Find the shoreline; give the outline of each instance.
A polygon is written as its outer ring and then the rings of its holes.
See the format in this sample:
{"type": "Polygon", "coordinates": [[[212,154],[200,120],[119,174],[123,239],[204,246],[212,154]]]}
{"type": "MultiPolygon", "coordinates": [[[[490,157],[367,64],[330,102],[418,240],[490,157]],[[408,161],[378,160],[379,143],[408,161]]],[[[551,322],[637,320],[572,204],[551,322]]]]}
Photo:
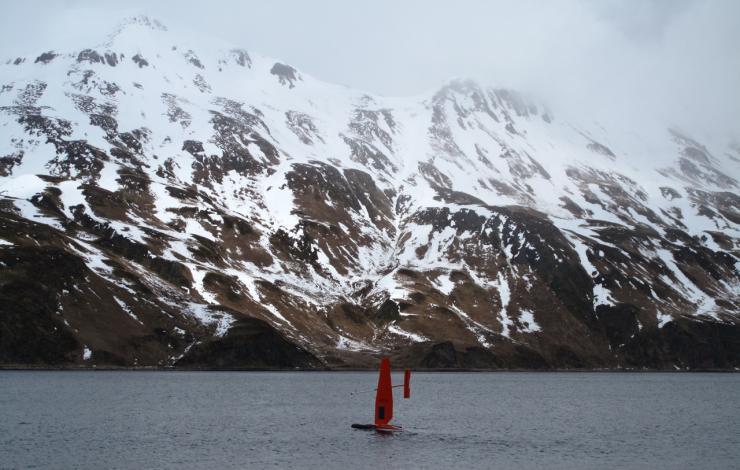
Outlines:
{"type": "MultiPolygon", "coordinates": [[[[203,368],[165,367],[121,367],[109,366],[97,367],[93,366],[73,367],[66,366],[60,367],[47,366],[9,365],[0,365],[0,372],[9,371],[21,372],[44,371],[54,371],[111,372],[115,371],[136,372],[280,372],[291,373],[295,372],[314,373],[334,373],[357,372],[377,373],[377,368],[316,368],[310,369],[302,368],[203,368]]],[[[625,368],[611,369],[607,368],[601,369],[477,369],[461,368],[457,369],[411,368],[413,373],[740,373],[740,369],[667,369],[625,368]]]]}

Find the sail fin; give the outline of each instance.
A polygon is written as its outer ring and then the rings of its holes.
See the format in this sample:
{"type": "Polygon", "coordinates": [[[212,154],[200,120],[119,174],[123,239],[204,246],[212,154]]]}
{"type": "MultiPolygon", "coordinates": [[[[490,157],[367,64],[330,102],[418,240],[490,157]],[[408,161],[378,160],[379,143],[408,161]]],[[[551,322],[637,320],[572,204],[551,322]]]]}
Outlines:
{"type": "Polygon", "coordinates": [[[389,358],[383,358],[381,362],[375,404],[375,426],[382,426],[387,425],[391,420],[393,416],[393,400],[390,363],[389,358]]]}

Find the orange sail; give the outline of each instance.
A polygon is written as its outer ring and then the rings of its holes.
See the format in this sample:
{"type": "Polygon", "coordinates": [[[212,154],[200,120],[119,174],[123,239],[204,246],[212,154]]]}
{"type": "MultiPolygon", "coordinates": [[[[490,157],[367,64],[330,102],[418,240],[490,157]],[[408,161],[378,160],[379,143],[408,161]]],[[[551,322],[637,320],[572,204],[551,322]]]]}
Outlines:
{"type": "Polygon", "coordinates": [[[386,426],[391,420],[393,416],[393,400],[390,363],[389,358],[383,358],[381,362],[375,405],[375,426],[386,426]]]}

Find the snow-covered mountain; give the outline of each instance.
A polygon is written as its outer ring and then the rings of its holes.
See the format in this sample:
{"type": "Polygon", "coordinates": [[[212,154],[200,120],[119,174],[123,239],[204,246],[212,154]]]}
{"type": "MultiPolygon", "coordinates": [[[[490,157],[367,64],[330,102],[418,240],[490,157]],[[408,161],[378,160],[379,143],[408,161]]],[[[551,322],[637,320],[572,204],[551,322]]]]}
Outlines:
{"type": "Polygon", "coordinates": [[[319,81],[286,64],[213,40],[192,40],[143,15],[127,20],[95,45],[8,58],[0,68],[0,362],[7,364],[173,365],[195,367],[335,367],[368,365],[382,352],[415,367],[520,368],[617,367],[740,368],[740,144],[697,141],[690,133],[660,126],[622,129],[566,119],[515,91],[454,80],[434,92],[406,98],[384,98],[319,81]]]}

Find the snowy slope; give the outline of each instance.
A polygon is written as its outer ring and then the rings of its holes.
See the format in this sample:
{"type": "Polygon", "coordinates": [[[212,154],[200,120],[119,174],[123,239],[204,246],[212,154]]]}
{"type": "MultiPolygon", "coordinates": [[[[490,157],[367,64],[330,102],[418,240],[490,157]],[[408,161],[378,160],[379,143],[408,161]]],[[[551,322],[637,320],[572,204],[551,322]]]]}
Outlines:
{"type": "Polygon", "coordinates": [[[425,367],[727,367],[739,364],[740,274],[740,146],[722,142],[696,142],[689,132],[655,124],[632,130],[564,119],[518,92],[456,80],[431,93],[405,98],[386,98],[322,82],[287,65],[217,40],[173,32],[158,21],[140,15],[123,21],[98,42],[10,58],[0,68],[0,256],[7,325],[6,337],[35,336],[56,352],[43,356],[33,347],[22,357],[6,347],[3,362],[76,362],[80,363],[225,365],[363,365],[372,355],[390,351],[404,361],[425,367]],[[17,296],[42,289],[49,295],[31,306],[17,296]],[[225,345],[249,343],[250,357],[232,356],[225,345]],[[266,359],[261,340],[291,352],[266,359]],[[259,340],[245,333],[249,321],[260,321],[259,340]],[[54,278],[52,285],[33,276],[37,268],[54,278]],[[701,352],[686,352],[699,343],[712,345],[701,352]]]}

